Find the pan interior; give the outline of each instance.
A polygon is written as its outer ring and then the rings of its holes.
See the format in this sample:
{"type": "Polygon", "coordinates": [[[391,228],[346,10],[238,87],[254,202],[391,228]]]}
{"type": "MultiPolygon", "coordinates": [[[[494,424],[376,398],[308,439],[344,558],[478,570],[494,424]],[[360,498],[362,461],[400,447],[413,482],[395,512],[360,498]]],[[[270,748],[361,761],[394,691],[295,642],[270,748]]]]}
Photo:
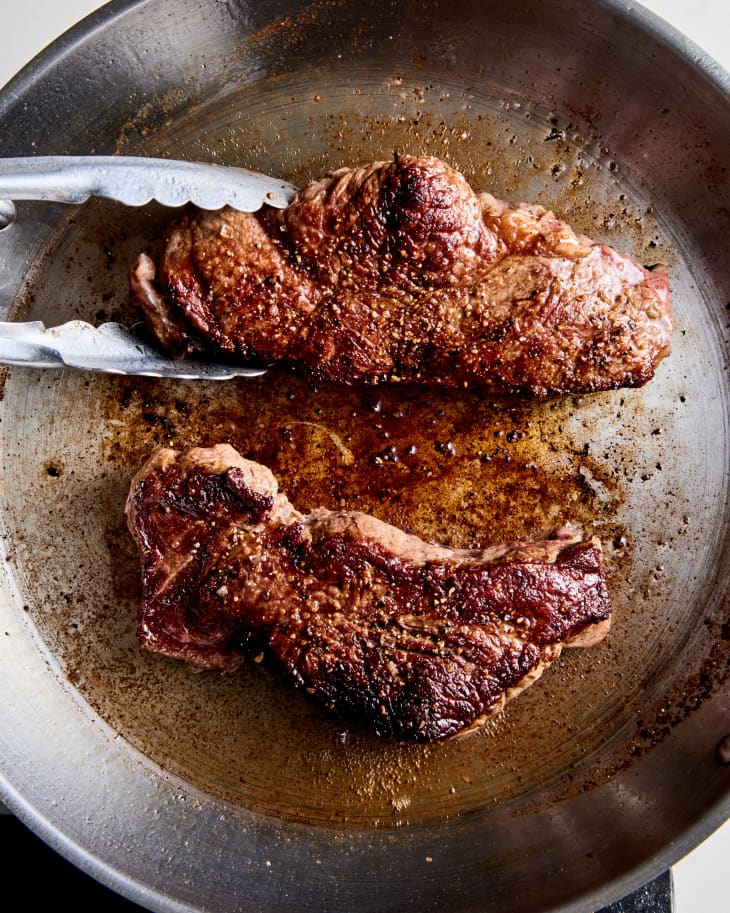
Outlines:
{"type": "MultiPolygon", "coordinates": [[[[673,353],[644,389],[534,402],[439,390],[316,387],[287,372],[272,371],[262,378],[214,385],[13,369],[6,380],[0,457],[5,468],[4,509],[16,580],[42,647],[57,662],[69,687],[152,764],[239,806],[302,823],[367,827],[427,824],[506,802],[520,806],[591,788],[649,747],[690,699],[671,670],[690,643],[699,666],[713,635],[713,578],[721,543],[709,537],[720,527],[728,453],[723,431],[727,394],[714,330],[689,319],[709,293],[692,275],[693,254],[621,161],[580,126],[517,97],[466,90],[444,79],[427,83],[406,69],[385,79],[364,67],[343,77],[320,72],[271,78],[196,108],[147,140],[142,118],[123,133],[119,149],[249,166],[301,184],[334,168],[389,157],[394,151],[435,154],[461,169],[474,187],[508,199],[541,202],[582,231],[650,263],[669,264],[676,310],[673,353]],[[206,445],[227,440],[246,456],[266,462],[298,509],[345,506],[365,510],[424,538],[455,546],[478,546],[520,536],[539,536],[566,522],[601,538],[615,612],[610,638],[597,648],[569,652],[503,714],[468,739],[431,746],[397,746],[324,718],[307,700],[255,665],[226,677],[139,652],[134,635],[139,588],[137,556],[124,524],[123,506],[131,476],[154,447],[206,445]]],[[[168,213],[153,205],[137,211],[96,200],[67,215],[28,278],[14,317],[56,323],[70,318],[134,320],[127,298],[126,272],[139,250],[154,251],[168,213]]],[[[698,671],[689,664],[682,685],[698,671]]]]}

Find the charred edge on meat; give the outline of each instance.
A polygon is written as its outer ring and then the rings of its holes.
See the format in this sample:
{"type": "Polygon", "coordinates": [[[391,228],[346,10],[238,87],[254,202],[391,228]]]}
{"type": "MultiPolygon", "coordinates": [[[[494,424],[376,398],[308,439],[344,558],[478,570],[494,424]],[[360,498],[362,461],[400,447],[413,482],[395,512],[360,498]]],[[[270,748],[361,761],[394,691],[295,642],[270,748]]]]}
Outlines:
{"type": "Polygon", "coordinates": [[[479,550],[450,549],[431,544],[361,512],[318,509],[303,515],[279,491],[273,474],[260,464],[245,460],[228,444],[180,453],[165,448],[155,452],[133,480],[127,503],[128,526],[140,549],[143,586],[137,637],[144,648],[210,669],[233,670],[250,657],[279,669],[335,717],[363,722],[378,734],[398,740],[433,741],[471,732],[539,677],[566,646],[589,646],[601,640],[609,630],[611,609],[601,563],[600,543],[562,530],[549,540],[516,542],[479,550]]]}
{"type": "Polygon", "coordinates": [[[433,157],[399,155],[392,161],[339,170],[303,189],[283,212],[266,208],[256,213],[188,210],[170,225],[159,262],[142,254],[130,274],[132,292],[163,347],[178,355],[203,350],[266,363],[281,362],[305,370],[316,378],[341,383],[411,382],[476,387],[504,393],[526,392],[536,395],[593,391],[646,384],[670,349],[672,310],[667,269],[657,265],[649,271],[629,257],[580,235],[541,206],[502,203],[487,193],[475,194],[461,174],[433,157]]]}

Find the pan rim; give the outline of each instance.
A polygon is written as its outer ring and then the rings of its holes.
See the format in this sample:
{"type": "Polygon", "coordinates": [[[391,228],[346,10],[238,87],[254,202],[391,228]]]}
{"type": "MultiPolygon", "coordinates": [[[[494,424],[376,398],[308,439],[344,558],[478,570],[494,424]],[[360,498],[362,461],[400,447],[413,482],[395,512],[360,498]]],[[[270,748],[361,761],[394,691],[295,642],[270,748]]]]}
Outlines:
{"type": "MultiPolygon", "coordinates": [[[[26,802],[0,771],[0,795],[11,810],[49,844],[84,871],[133,900],[148,905],[159,900],[161,905],[149,908],[164,910],[189,910],[193,908],[144,889],[117,869],[105,864],[77,843],[66,838],[39,809],[26,802]]],[[[19,103],[30,85],[41,79],[55,64],[98,31],[135,8],[144,6],[154,0],[113,0],[84,19],[47,48],[13,78],[0,92],[0,120],[14,104],[19,103]]],[[[702,72],[711,84],[730,101],[730,75],[712,58],[679,31],[652,12],[637,4],[616,0],[593,0],[597,4],[617,13],[683,56],[693,68],[702,72]]],[[[647,863],[637,866],[624,876],[610,883],[613,888],[624,885],[627,891],[637,887],[681,858],[730,817],[730,789],[726,797],[704,811],[693,827],[684,832],[681,840],[675,841],[647,863]]],[[[592,893],[585,900],[595,900],[600,894],[592,893]]]]}

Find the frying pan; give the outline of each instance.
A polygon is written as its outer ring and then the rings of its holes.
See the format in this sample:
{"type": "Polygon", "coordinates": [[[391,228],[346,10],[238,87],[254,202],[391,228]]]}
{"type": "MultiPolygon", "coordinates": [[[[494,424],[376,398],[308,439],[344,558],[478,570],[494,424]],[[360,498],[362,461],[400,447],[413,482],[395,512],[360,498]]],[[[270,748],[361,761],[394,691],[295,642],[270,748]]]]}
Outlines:
{"type": "MultiPolygon", "coordinates": [[[[674,32],[634,4],[598,2],[389,3],[273,0],[265,2],[112,2],[52,46],[0,94],[0,154],[139,153],[205,159],[255,168],[300,184],[335,167],[407,151],[439,155],[463,171],[476,189],[549,206],[580,230],[671,271],[677,322],[672,355],[643,389],[538,402],[418,390],[344,390],[312,385],[284,372],[218,386],[10,369],[4,377],[0,433],[2,545],[0,763],[4,801],[44,839],[88,873],[153,911],[587,911],[614,901],[681,858],[730,815],[728,658],[728,333],[730,206],[729,80],[674,32]],[[431,746],[395,746],[329,720],[258,667],[226,679],[141,653],[134,644],[137,562],[120,514],[130,476],[155,444],[189,445],[224,440],[271,466],[297,507],[348,504],[450,545],[483,544],[569,521],[602,538],[615,611],[613,631],[604,645],[568,654],[482,732],[460,742],[431,746]],[[415,445],[418,463],[382,459],[415,445]]],[[[168,214],[153,205],[137,212],[94,200],[71,213],[44,204],[23,204],[17,224],[0,235],[0,315],[57,323],[69,319],[131,319],[125,271],[139,249],[153,250],[168,214]]]]}

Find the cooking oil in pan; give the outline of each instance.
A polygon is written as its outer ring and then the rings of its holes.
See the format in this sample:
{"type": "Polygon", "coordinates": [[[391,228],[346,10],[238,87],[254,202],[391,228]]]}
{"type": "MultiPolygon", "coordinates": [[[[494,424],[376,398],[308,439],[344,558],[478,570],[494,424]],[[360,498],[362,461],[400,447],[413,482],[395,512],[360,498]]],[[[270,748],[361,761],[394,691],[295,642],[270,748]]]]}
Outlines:
{"type": "MultiPolygon", "coordinates": [[[[342,388],[312,384],[286,370],[224,384],[192,384],[67,373],[13,372],[7,380],[2,445],[10,492],[5,508],[18,581],[27,596],[29,616],[72,689],[153,764],[237,805],[296,821],[362,827],[416,825],[507,802],[515,805],[598,782],[661,730],[655,709],[662,702],[665,670],[692,634],[693,612],[711,554],[696,519],[718,510],[712,484],[719,471],[710,439],[689,456],[688,441],[706,439],[722,397],[712,397],[716,356],[711,341],[695,338],[685,316],[698,292],[671,236],[632,180],[576,125],[514,98],[486,97],[402,72],[386,82],[365,75],[355,84],[300,76],[274,79],[200,107],[150,135],[131,123],[120,138],[120,151],[208,159],[256,168],[300,184],[336,167],[389,157],[394,150],[438,155],[460,168],[478,191],[546,204],[587,234],[609,241],[647,263],[666,261],[672,268],[678,327],[673,354],[645,389],[551,400],[501,399],[476,393],[408,388],[342,388]],[[396,745],[326,718],[308,700],[255,664],[231,676],[198,672],[183,664],[139,652],[134,634],[139,589],[137,556],[123,520],[124,501],[131,476],[154,447],[205,445],[227,440],[246,456],[266,463],[298,509],[347,507],[367,511],[424,538],[455,546],[476,547],[519,536],[541,536],[568,522],[601,539],[615,608],[613,632],[593,650],[565,651],[558,663],[485,728],[466,739],[430,746],[396,745]]],[[[53,323],[72,318],[131,320],[125,272],[140,249],[154,252],[167,213],[154,206],[135,212],[96,200],[69,216],[30,277],[18,316],[53,323]]]]}

